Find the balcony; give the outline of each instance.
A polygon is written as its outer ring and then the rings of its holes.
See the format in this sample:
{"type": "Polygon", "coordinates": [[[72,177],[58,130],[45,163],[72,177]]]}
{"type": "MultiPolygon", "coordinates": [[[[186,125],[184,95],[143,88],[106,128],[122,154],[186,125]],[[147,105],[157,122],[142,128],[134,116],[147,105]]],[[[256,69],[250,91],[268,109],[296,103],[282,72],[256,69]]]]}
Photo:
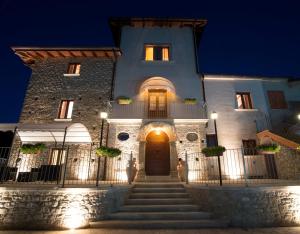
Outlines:
{"type": "Polygon", "coordinates": [[[148,104],[145,102],[136,102],[136,101],[131,104],[125,105],[121,105],[117,103],[113,103],[112,108],[112,113],[110,118],[113,119],[206,119],[206,112],[202,105],[198,104],[190,105],[180,102],[174,102],[168,103],[167,108],[163,110],[148,110],[148,104]]]}

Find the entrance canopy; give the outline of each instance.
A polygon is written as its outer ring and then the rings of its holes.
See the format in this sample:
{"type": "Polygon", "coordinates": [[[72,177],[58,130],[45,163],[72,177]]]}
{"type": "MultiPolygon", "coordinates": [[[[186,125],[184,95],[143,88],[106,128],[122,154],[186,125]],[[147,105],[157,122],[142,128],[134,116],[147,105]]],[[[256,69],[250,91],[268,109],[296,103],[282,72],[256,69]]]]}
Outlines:
{"type": "Polygon", "coordinates": [[[89,133],[87,128],[83,124],[79,123],[57,123],[53,124],[22,124],[18,125],[18,129],[17,132],[22,142],[22,143],[37,142],[49,142],[60,143],[65,141],[65,143],[91,143],[92,141],[89,133]]]}

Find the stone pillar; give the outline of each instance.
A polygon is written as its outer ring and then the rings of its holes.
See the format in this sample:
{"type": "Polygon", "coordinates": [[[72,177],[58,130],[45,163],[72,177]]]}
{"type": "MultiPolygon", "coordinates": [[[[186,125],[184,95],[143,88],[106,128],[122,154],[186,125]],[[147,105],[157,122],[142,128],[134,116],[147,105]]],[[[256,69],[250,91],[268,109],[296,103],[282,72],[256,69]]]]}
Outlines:
{"type": "Polygon", "coordinates": [[[139,162],[137,176],[136,181],[140,181],[144,179],[145,179],[145,154],[146,142],[144,141],[140,141],[139,146],[139,153],[138,164],[139,162]]]}
{"type": "Polygon", "coordinates": [[[177,167],[178,161],[178,157],[176,147],[176,142],[174,141],[170,141],[170,176],[176,178],[178,177],[177,167]]]}

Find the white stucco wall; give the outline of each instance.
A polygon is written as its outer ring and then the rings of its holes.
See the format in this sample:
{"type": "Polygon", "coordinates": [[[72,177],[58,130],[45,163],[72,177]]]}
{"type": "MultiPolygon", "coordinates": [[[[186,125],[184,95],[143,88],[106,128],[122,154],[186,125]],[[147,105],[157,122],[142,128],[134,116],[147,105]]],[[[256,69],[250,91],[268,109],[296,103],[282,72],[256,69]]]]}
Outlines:
{"type": "Polygon", "coordinates": [[[192,97],[202,101],[202,90],[200,80],[196,70],[196,63],[194,51],[194,41],[192,29],[187,27],[177,28],[164,27],[142,28],[125,26],[122,30],[121,43],[120,48],[121,46],[122,55],[119,59],[116,68],[114,97],[122,96],[135,97],[138,93],[141,83],[149,78],[157,76],[166,78],[174,84],[177,95],[182,98],[187,98],[192,97]],[[156,61],[149,62],[144,61],[144,48],[145,44],[166,44],[170,45],[170,62],[156,61]]]}
{"type": "MultiPolygon", "coordinates": [[[[225,146],[227,149],[240,148],[242,144],[242,139],[256,139],[256,125],[255,120],[257,121],[257,125],[262,126],[267,125],[266,118],[268,111],[261,80],[242,79],[232,79],[228,76],[224,76],[223,79],[210,79],[213,78],[223,78],[220,76],[207,75],[205,78],[205,85],[208,113],[208,117],[212,111],[216,111],[218,114],[217,124],[219,144],[225,146]],[[236,96],[236,92],[250,92],[254,110],[237,110],[236,96]]],[[[207,132],[213,134],[214,130],[213,121],[209,120],[207,132]]]]}

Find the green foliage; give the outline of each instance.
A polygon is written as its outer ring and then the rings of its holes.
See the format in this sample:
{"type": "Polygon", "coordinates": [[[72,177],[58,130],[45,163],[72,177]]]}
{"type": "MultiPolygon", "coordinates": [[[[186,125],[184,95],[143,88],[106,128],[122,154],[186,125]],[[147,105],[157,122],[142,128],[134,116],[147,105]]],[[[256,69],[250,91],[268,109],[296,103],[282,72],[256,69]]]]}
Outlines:
{"type": "Polygon", "coordinates": [[[47,148],[45,144],[41,143],[36,143],[38,144],[25,144],[21,146],[21,149],[20,149],[23,154],[35,154],[40,153],[46,150],[47,148]]]}
{"type": "Polygon", "coordinates": [[[196,104],[197,103],[197,99],[195,98],[185,98],[184,101],[185,104],[196,104]]]}
{"type": "Polygon", "coordinates": [[[202,153],[206,155],[205,156],[209,157],[214,156],[219,156],[223,155],[223,151],[224,153],[226,149],[224,148],[226,147],[220,146],[216,146],[212,147],[207,147],[202,149],[202,153]]]}
{"type": "Polygon", "coordinates": [[[275,144],[264,144],[260,145],[256,147],[258,149],[256,150],[269,152],[273,153],[277,153],[280,152],[281,147],[279,145],[275,144]]]}
{"type": "Polygon", "coordinates": [[[132,99],[128,97],[124,96],[120,96],[118,99],[118,103],[121,104],[131,104],[132,103],[132,99]]]}
{"type": "Polygon", "coordinates": [[[111,158],[119,156],[121,154],[121,150],[120,150],[116,148],[109,147],[103,146],[96,148],[96,153],[98,156],[107,157],[113,157],[111,158]]]}

